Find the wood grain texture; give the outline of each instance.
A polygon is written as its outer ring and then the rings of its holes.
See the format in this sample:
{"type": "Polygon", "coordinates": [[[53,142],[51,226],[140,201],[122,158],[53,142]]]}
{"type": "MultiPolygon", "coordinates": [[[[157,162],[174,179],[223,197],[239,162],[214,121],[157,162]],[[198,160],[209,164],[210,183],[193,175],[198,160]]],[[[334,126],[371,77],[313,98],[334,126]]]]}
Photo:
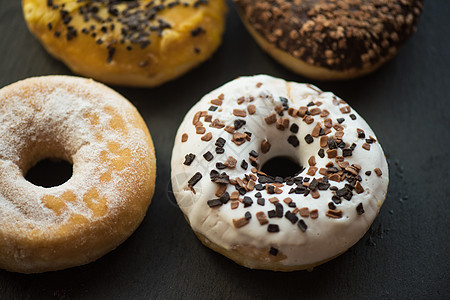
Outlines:
{"type": "MultiPolygon", "coordinates": [[[[450,15],[450,2],[446,0],[426,1],[418,32],[411,38],[397,56],[375,73],[360,79],[343,82],[310,82],[325,90],[330,90],[350,103],[366,120],[376,132],[390,163],[391,180],[387,199],[370,232],[344,255],[309,272],[279,273],[251,270],[241,267],[203,246],[197,239],[177,207],[168,195],[171,150],[177,128],[187,110],[207,92],[238,76],[263,73],[300,82],[310,81],[286,70],[261,51],[243,27],[231,2],[224,42],[219,50],[209,61],[181,78],[155,89],[115,88],[137,106],[149,126],[155,144],[158,164],[157,187],[155,196],[144,221],[135,234],[116,250],[95,262],[85,266],[62,271],[29,276],[0,271],[0,299],[54,298],[62,299],[83,298],[161,298],[165,299],[256,298],[392,298],[396,299],[427,298],[450,298],[450,257],[447,252],[450,248],[449,159],[450,136],[449,132],[450,38],[450,27],[447,22],[450,15]]],[[[0,0],[0,87],[31,76],[51,74],[71,74],[65,66],[48,55],[27,29],[18,0],[0,0]]]]}

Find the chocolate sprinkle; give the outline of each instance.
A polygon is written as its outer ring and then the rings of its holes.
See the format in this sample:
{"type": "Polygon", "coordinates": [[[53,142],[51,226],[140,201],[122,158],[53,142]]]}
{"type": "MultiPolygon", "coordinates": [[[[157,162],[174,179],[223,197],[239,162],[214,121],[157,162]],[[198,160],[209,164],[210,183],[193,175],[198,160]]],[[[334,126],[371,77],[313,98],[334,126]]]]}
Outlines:
{"type": "Polygon", "coordinates": [[[244,207],[248,207],[252,205],[253,204],[253,200],[250,197],[246,196],[245,196],[243,200],[244,206],[244,207]]]}
{"type": "Polygon", "coordinates": [[[298,220],[299,218],[294,214],[290,211],[287,211],[285,215],[286,218],[293,224],[295,224],[298,220]]]}
{"type": "Polygon", "coordinates": [[[277,256],[279,251],[277,251],[279,250],[273,247],[271,247],[269,251],[269,254],[275,256],[277,256]]]}
{"type": "Polygon", "coordinates": [[[211,161],[213,158],[214,157],[210,151],[206,152],[203,156],[207,161],[211,161]]]}
{"type": "Polygon", "coordinates": [[[261,206],[264,206],[265,204],[265,199],[263,198],[258,198],[257,200],[257,204],[261,206]]]}
{"type": "Polygon", "coordinates": [[[365,211],[364,210],[362,202],[361,204],[360,202],[356,208],[357,213],[358,215],[362,215],[365,211]]]}
{"type": "Polygon", "coordinates": [[[198,172],[194,174],[192,178],[188,181],[188,185],[189,187],[193,187],[197,182],[201,180],[202,176],[203,175],[199,172],[198,172]]]}
{"type": "Polygon", "coordinates": [[[281,231],[279,230],[279,226],[275,224],[269,224],[268,227],[268,232],[273,233],[281,231]]]}
{"type": "Polygon", "coordinates": [[[309,144],[310,144],[314,141],[313,137],[309,134],[307,134],[304,139],[305,139],[305,141],[309,144]]]}
{"type": "Polygon", "coordinates": [[[303,221],[302,219],[298,221],[297,225],[303,233],[304,232],[308,229],[306,228],[308,228],[305,222],[304,223],[304,219],[303,221]]]}
{"type": "Polygon", "coordinates": [[[221,206],[223,204],[221,200],[219,199],[215,199],[211,200],[208,200],[207,203],[211,208],[221,206]]]}
{"type": "Polygon", "coordinates": [[[192,165],[191,164],[194,160],[196,156],[195,154],[189,153],[191,154],[187,154],[185,157],[185,160],[183,164],[188,166],[192,165]]]}
{"type": "Polygon", "coordinates": [[[299,141],[297,137],[298,136],[292,135],[288,137],[288,143],[290,144],[294,147],[298,147],[300,142],[299,141]]]}

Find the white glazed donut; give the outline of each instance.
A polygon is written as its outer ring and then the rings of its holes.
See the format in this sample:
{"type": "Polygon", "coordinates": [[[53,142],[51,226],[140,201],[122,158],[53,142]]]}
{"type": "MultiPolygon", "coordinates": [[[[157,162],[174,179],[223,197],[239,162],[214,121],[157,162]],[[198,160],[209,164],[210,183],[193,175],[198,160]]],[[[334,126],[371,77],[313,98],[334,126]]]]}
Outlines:
{"type": "Polygon", "coordinates": [[[91,262],[115,248],[133,233],[144,217],[154,192],[156,165],[152,140],[145,123],[134,106],[120,95],[109,88],[92,80],[68,76],[43,76],[24,80],[0,89],[0,268],[23,273],[33,273],[58,270],[91,262]],[[72,178],[60,185],[46,188],[27,181],[24,176],[33,165],[45,158],[56,158],[65,160],[73,164],[72,178]]]}
{"type": "Polygon", "coordinates": [[[272,270],[289,271],[311,268],[342,254],[359,240],[369,228],[385,199],[388,185],[388,168],[382,149],[370,127],[349,105],[329,92],[323,92],[311,85],[290,82],[264,75],[241,77],[220,87],[203,97],[187,114],[178,131],[172,155],[172,188],[178,203],[195,233],[205,245],[246,267],[272,270]],[[287,156],[305,168],[295,177],[280,178],[261,173],[260,168],[267,160],[280,156],[287,156]]]}

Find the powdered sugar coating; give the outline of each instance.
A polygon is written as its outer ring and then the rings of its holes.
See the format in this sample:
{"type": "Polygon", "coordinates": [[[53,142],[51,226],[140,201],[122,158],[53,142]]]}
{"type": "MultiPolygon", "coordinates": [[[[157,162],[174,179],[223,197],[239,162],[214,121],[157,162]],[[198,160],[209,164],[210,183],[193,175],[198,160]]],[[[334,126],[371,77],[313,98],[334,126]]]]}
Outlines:
{"type": "MultiPolygon", "coordinates": [[[[42,263],[33,258],[33,250],[26,242],[49,245],[75,237],[87,244],[92,243],[90,233],[97,232],[89,226],[105,228],[111,226],[107,235],[111,237],[108,245],[102,245],[101,255],[115,247],[135,229],[144,215],[153,191],[155,167],[152,142],[145,124],[134,107],[124,98],[107,87],[90,80],[65,76],[49,76],[28,79],[0,89],[0,234],[4,239],[5,252],[13,253],[18,264],[23,264],[23,272],[46,270],[42,263]],[[34,185],[25,179],[24,175],[32,165],[45,158],[61,158],[73,163],[73,175],[68,181],[58,186],[47,188],[34,185]],[[116,219],[128,210],[134,220],[128,222],[127,228],[113,228],[123,222],[116,219]]],[[[81,264],[96,258],[100,255],[94,249],[86,249],[81,264]]],[[[50,269],[71,266],[63,264],[50,269]]],[[[3,267],[10,267],[0,259],[3,267]]],[[[82,249],[83,245],[73,245],[82,249]]],[[[60,246],[54,244],[55,250],[60,246]]]]}

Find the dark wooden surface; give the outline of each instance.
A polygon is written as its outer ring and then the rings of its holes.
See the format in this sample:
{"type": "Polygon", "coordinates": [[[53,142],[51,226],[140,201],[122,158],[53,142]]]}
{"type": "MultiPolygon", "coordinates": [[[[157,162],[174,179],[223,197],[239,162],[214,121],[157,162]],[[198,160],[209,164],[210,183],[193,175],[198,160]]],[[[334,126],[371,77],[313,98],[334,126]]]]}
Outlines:
{"type": "MultiPolygon", "coordinates": [[[[350,103],[373,128],[382,144],[390,164],[390,184],[387,200],[369,232],[358,243],[342,256],[309,272],[279,273],[246,269],[201,245],[193,233],[177,207],[168,196],[171,151],[176,130],[186,112],[202,95],[238,76],[264,73],[300,82],[310,81],[286,70],[261,51],[242,26],[231,1],[224,43],[211,60],[179,79],[154,89],[115,88],[135,104],[148,124],[155,143],[158,162],[157,189],[146,218],[139,228],[124,244],[97,261],[88,265],[57,272],[33,275],[21,275],[0,270],[0,299],[52,298],[66,299],[77,298],[189,298],[193,299],[230,298],[318,298],[363,299],[367,298],[420,299],[450,299],[450,214],[449,165],[450,59],[450,0],[427,0],[419,25],[419,30],[394,59],[374,74],[358,80],[324,83],[311,81],[324,90],[330,90],[350,103]]],[[[22,16],[19,0],[0,0],[0,87],[28,77],[49,74],[72,74],[65,66],[48,55],[27,29],[22,16]]]]}

